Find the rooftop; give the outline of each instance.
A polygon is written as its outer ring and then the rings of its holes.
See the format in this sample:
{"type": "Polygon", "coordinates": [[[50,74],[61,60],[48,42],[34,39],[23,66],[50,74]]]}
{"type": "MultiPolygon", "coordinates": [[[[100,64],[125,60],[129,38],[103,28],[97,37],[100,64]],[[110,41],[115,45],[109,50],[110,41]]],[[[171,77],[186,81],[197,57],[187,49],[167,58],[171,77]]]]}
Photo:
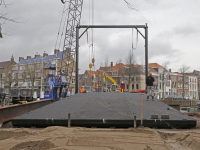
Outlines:
{"type": "Polygon", "coordinates": [[[5,68],[9,65],[11,61],[3,61],[5,62],[0,62],[0,68],[5,68]]]}
{"type": "Polygon", "coordinates": [[[149,63],[149,65],[148,63],[149,67],[156,68],[160,67],[158,68],[164,68],[162,66],[157,63],[149,63]]]}

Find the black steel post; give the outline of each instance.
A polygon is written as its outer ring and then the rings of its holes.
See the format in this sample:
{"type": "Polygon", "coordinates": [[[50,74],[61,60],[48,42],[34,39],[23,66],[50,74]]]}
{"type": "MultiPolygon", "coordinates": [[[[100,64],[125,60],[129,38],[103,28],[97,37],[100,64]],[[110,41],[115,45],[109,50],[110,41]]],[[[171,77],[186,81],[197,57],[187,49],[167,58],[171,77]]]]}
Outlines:
{"type": "Polygon", "coordinates": [[[77,25],[76,30],[76,69],[75,84],[75,94],[79,93],[78,92],[78,77],[79,71],[78,73],[79,69],[79,28],[77,25]]]}
{"type": "Polygon", "coordinates": [[[2,88],[2,73],[1,75],[1,90],[2,88]]]}
{"type": "Polygon", "coordinates": [[[146,83],[146,79],[148,75],[148,27],[146,22],[145,33],[145,85],[146,83]]]}

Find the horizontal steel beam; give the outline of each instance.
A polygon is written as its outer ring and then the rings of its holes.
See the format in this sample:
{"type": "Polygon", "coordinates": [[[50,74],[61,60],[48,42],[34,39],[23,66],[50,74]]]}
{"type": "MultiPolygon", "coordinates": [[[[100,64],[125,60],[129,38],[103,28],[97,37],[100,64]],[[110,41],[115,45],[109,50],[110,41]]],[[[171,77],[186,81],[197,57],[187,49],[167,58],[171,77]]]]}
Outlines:
{"type": "Polygon", "coordinates": [[[80,25],[76,27],[79,28],[146,28],[146,25],[88,25],[90,26],[86,25],[80,25]]]}
{"type": "Polygon", "coordinates": [[[3,120],[5,120],[2,122],[6,122],[9,121],[14,118],[25,113],[27,113],[38,108],[42,107],[51,103],[51,100],[41,100],[39,101],[29,102],[26,104],[18,104],[7,106],[1,107],[0,110],[0,121],[3,120]]]}

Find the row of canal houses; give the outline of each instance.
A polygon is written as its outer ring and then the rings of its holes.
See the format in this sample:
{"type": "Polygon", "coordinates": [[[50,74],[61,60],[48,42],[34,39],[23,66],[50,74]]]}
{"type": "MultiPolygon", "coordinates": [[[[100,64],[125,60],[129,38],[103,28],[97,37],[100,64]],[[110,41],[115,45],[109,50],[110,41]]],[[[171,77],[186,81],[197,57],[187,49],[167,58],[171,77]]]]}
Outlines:
{"type": "MultiPolygon", "coordinates": [[[[59,51],[60,50],[55,50],[53,55],[49,55],[44,52],[43,56],[37,55],[34,57],[27,56],[27,58],[20,57],[18,63],[15,63],[13,56],[10,61],[0,62],[1,85],[1,87],[5,88],[14,87],[30,87],[31,85],[30,76],[23,74],[27,71],[26,66],[30,66],[36,65],[35,78],[34,86],[40,86],[41,78],[41,71],[43,75],[43,85],[45,85],[45,77],[49,74],[55,74],[55,68],[56,62],[57,60],[58,70],[60,70],[61,62],[64,63],[66,62],[65,58],[67,58],[68,53],[64,53],[59,51]]],[[[185,72],[184,74],[179,72],[172,72],[171,69],[167,70],[163,67],[157,63],[149,63],[149,72],[152,72],[154,79],[155,77],[154,88],[155,95],[159,100],[167,95],[178,96],[189,96],[195,99],[199,99],[200,91],[200,71],[195,70],[192,72],[185,72]]],[[[101,67],[97,70],[102,70],[114,78],[119,85],[123,80],[126,84],[126,91],[134,91],[142,89],[145,89],[145,66],[137,65],[134,67],[130,85],[128,85],[128,73],[126,73],[126,69],[127,71],[129,66],[122,63],[117,64],[114,66],[111,62],[111,66],[105,67],[101,67]]],[[[92,86],[92,77],[94,77],[94,81],[98,82],[100,87],[104,86],[103,85],[102,77],[98,71],[90,71],[86,70],[84,75],[79,75],[79,86],[92,86]],[[88,78],[85,77],[88,76],[88,78]]],[[[70,88],[72,93],[74,93],[75,85],[75,72],[73,70],[72,75],[72,78],[70,82],[70,88]]],[[[71,64],[71,68],[75,69],[75,64],[71,64]]],[[[63,68],[62,72],[67,72],[66,68],[63,68]]]]}
{"type": "Polygon", "coordinates": [[[200,71],[194,70],[195,71],[188,73],[190,72],[179,73],[181,72],[172,72],[171,69],[167,70],[165,69],[160,65],[156,63],[151,63],[150,62],[149,67],[152,72],[155,79],[154,87],[156,96],[158,98],[162,98],[166,96],[167,95],[176,96],[180,96],[184,97],[189,96],[193,98],[194,99],[199,99],[200,90],[199,86],[200,80],[200,71]]]}

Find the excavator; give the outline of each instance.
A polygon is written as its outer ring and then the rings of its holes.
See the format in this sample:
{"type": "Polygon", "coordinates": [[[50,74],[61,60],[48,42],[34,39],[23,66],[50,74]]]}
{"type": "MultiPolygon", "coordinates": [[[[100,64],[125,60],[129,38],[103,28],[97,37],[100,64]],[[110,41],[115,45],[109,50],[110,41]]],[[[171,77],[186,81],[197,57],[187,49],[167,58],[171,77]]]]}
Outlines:
{"type": "Polygon", "coordinates": [[[103,76],[104,84],[103,89],[105,89],[106,82],[106,78],[107,78],[113,83],[111,87],[111,91],[118,92],[119,90],[118,89],[119,85],[118,87],[116,80],[114,79],[103,71],[101,70],[97,70],[103,74],[103,76]]]}

